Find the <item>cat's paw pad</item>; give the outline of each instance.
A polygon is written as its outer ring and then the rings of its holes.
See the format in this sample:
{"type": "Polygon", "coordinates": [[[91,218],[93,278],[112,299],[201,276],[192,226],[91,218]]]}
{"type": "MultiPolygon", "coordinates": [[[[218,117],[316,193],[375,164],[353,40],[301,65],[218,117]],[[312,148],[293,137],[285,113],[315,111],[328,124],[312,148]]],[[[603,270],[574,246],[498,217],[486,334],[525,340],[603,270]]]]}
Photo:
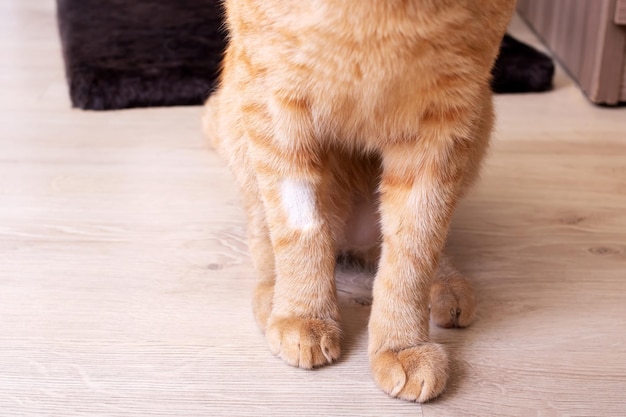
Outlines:
{"type": "Polygon", "coordinates": [[[459,276],[455,276],[442,280],[438,280],[434,282],[431,288],[430,293],[431,317],[438,326],[446,328],[457,327],[466,327],[472,322],[475,317],[476,306],[474,293],[471,285],[467,279],[459,276]]]}
{"type": "Polygon", "coordinates": [[[295,317],[269,318],[266,335],[271,351],[290,365],[302,368],[309,369],[330,363],[338,359],[340,355],[340,328],[338,323],[332,320],[308,319],[295,317]]]}
{"type": "Polygon", "coordinates": [[[447,355],[442,346],[434,343],[427,343],[402,350],[398,352],[388,350],[372,355],[371,360],[371,365],[374,378],[379,387],[391,396],[410,401],[424,402],[434,398],[441,394],[445,388],[448,376],[449,365],[447,355]]]}

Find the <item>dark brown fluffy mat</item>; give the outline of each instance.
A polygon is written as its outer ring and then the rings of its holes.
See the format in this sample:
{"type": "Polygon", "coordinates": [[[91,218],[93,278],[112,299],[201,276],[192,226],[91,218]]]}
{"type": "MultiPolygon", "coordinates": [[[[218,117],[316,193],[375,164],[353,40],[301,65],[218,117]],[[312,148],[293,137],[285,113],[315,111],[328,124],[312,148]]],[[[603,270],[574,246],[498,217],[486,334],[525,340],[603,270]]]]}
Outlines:
{"type": "Polygon", "coordinates": [[[213,89],[224,45],[221,2],[217,0],[57,0],[57,14],[72,105],[84,109],[99,110],[153,106],[192,105],[202,103],[213,89]]]}
{"type": "MultiPolygon", "coordinates": [[[[156,106],[191,105],[202,104],[214,87],[225,43],[222,20],[223,14],[220,0],[57,0],[59,26],[71,99],[74,107],[98,110],[156,106]]],[[[493,71],[494,79],[492,84],[494,91],[500,93],[545,91],[551,88],[554,66],[551,58],[506,35],[493,71]]]]}

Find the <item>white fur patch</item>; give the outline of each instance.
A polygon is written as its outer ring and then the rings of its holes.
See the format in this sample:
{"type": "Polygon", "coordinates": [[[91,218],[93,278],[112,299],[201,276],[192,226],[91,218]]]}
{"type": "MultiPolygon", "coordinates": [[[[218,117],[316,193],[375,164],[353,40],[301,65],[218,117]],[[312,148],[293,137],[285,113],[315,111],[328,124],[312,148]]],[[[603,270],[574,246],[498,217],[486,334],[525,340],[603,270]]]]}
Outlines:
{"type": "Polygon", "coordinates": [[[305,229],[314,226],[318,223],[318,219],[316,211],[315,190],[311,184],[305,180],[291,179],[285,179],[281,185],[281,199],[290,224],[295,228],[300,229],[305,229]]]}

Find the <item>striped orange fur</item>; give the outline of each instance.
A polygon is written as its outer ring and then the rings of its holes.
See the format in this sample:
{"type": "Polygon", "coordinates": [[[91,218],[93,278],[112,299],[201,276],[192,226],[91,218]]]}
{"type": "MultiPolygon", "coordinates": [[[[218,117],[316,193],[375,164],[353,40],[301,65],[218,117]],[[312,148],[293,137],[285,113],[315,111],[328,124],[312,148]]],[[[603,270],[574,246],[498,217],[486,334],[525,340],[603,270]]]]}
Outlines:
{"type": "Polygon", "coordinates": [[[374,379],[381,388],[394,397],[423,402],[442,393],[448,376],[448,359],[442,347],[429,340],[429,304],[434,321],[444,327],[466,327],[474,316],[474,299],[470,284],[441,256],[452,214],[458,199],[475,178],[489,140],[493,122],[490,70],[515,3],[509,0],[225,0],[230,37],[219,88],[205,105],[204,130],[228,161],[239,183],[247,213],[250,251],[260,280],[252,303],[256,319],[266,335],[271,351],[292,365],[308,369],[329,363],[340,357],[340,319],[334,280],[336,252],[348,250],[378,260],[369,328],[369,354],[374,379]],[[358,228],[380,221],[380,229],[364,233],[358,228]],[[363,212],[374,203],[378,211],[363,212]]]}

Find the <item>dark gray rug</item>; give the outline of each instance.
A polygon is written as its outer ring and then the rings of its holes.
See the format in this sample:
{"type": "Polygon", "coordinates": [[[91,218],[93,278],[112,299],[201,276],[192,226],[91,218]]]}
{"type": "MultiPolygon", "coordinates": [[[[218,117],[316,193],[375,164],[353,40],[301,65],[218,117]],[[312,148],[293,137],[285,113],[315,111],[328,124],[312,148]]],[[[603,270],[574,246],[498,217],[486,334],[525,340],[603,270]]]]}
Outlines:
{"type": "Polygon", "coordinates": [[[202,103],[213,89],[225,43],[222,27],[222,13],[221,2],[217,0],[57,0],[57,14],[72,105],[84,109],[100,110],[152,106],[193,105],[202,103]]]}

